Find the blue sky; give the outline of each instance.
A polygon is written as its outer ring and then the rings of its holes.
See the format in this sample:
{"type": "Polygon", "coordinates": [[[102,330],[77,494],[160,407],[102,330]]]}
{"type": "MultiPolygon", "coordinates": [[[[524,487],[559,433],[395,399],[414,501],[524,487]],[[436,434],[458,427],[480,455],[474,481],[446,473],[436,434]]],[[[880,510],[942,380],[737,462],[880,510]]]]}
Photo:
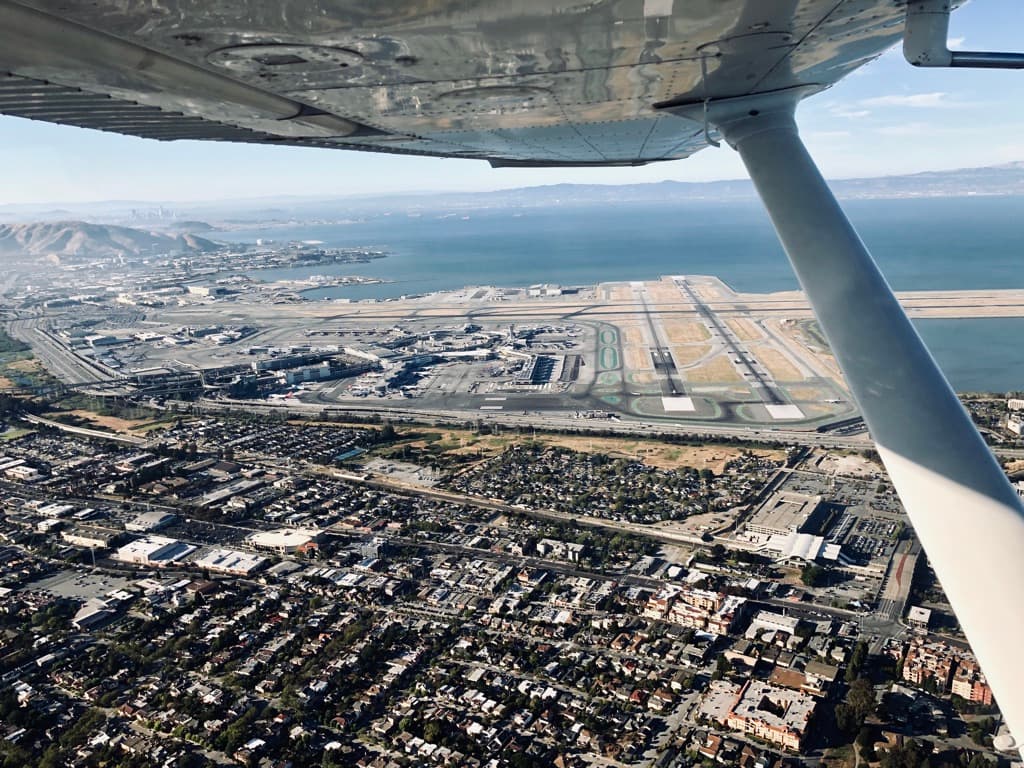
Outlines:
{"type": "MultiPolygon", "coordinates": [[[[10,118],[0,118],[0,167],[5,168],[0,203],[119,200],[182,201],[251,197],[280,194],[323,195],[409,191],[493,189],[565,182],[594,183],[634,183],[667,179],[696,181],[745,177],[740,161],[730,149],[708,149],[687,160],[629,169],[492,169],[484,162],[411,158],[358,153],[189,142],[162,143],[10,118]]],[[[986,165],[1024,160],[1024,72],[914,69],[895,49],[824,93],[804,103],[799,114],[803,135],[827,177],[835,178],[882,175],[986,165]]],[[[976,0],[953,15],[951,43],[965,49],[1024,50],[1024,3],[1020,0],[976,0]]]]}

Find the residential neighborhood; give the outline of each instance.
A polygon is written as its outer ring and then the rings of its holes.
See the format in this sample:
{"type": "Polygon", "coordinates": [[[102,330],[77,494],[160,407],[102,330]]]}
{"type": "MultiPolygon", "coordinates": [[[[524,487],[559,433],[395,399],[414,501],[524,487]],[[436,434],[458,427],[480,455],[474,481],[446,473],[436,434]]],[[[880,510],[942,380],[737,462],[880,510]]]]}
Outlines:
{"type": "Polygon", "coordinates": [[[33,472],[5,473],[0,521],[0,576],[4,694],[0,700],[5,766],[41,754],[39,765],[594,766],[839,765],[855,750],[869,762],[928,747],[933,765],[995,765],[999,709],[935,584],[909,587],[894,620],[886,586],[871,587],[857,556],[801,561],[750,538],[776,500],[820,481],[833,508],[802,503],[786,512],[794,531],[851,527],[843,510],[856,509],[856,477],[826,476],[827,453],[736,452],[718,468],[661,469],[641,461],[524,440],[503,448],[432,450],[419,430],[179,416],[148,430],[144,443],[125,443],[43,426],[3,443],[3,461],[33,472]],[[657,527],[720,514],[720,523],[686,530],[657,527]]]}

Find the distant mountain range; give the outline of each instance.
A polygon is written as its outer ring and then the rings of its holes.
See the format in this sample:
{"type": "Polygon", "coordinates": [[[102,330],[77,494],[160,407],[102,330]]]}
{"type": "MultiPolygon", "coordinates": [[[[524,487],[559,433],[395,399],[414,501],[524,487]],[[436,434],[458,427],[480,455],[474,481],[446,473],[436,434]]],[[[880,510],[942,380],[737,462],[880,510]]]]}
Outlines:
{"type": "MultiPolygon", "coordinates": [[[[565,184],[518,188],[483,193],[436,195],[429,200],[409,196],[401,199],[403,203],[429,206],[462,204],[476,207],[499,204],[531,206],[557,204],[615,202],[719,201],[750,200],[757,199],[752,182],[746,179],[708,182],[688,182],[670,181],[625,185],[593,185],[565,184]]],[[[997,166],[874,178],[831,180],[830,185],[838,197],[849,199],[978,196],[1001,196],[1024,195],[1024,161],[997,166]]]]}
{"type": "Polygon", "coordinates": [[[0,225],[0,257],[15,258],[21,257],[90,258],[115,257],[119,255],[135,256],[179,251],[184,252],[202,252],[215,250],[218,246],[213,242],[191,234],[170,234],[104,224],[93,224],[80,221],[54,222],[0,225]]]}
{"type": "MultiPolygon", "coordinates": [[[[751,182],[745,179],[707,182],[668,181],[627,185],[565,184],[514,188],[480,192],[444,192],[354,196],[280,196],[205,202],[166,202],[114,201],[83,203],[0,205],[0,221],[60,221],[76,218],[135,226],[141,213],[158,211],[161,218],[143,225],[168,232],[203,232],[215,228],[243,228],[254,223],[329,221],[386,211],[428,211],[506,207],[566,206],[611,203],[684,203],[690,201],[732,202],[754,200],[756,196],[751,182]]],[[[969,196],[1024,196],[1024,161],[995,166],[882,177],[831,180],[831,186],[840,198],[878,199],[969,196]]],[[[501,171],[493,172],[494,182],[501,183],[501,171]]]]}

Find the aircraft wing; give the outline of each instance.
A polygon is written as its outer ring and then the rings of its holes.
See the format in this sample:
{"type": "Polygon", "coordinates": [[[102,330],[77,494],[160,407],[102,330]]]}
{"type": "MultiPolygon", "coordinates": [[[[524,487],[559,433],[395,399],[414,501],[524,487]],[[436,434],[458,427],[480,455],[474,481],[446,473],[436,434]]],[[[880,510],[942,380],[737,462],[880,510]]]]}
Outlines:
{"type": "Polygon", "coordinates": [[[703,121],[664,113],[658,106],[734,97],[802,86],[809,94],[828,87],[900,40],[906,0],[504,0],[367,2],[363,0],[244,2],[181,0],[66,2],[62,0],[0,0],[0,113],[162,140],[189,139],[247,142],[484,159],[496,165],[628,165],[683,158],[709,144],[703,121]]]}

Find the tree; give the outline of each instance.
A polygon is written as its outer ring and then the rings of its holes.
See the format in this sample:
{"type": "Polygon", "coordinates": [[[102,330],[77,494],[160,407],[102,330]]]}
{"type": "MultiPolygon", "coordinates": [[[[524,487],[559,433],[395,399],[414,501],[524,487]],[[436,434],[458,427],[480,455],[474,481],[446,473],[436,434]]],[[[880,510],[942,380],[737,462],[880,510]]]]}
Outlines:
{"type": "Polygon", "coordinates": [[[973,741],[980,746],[987,746],[991,744],[991,734],[996,730],[996,724],[994,719],[990,717],[986,717],[978,720],[971,721],[968,725],[968,732],[973,741]]]}
{"type": "Polygon", "coordinates": [[[862,759],[869,762],[873,762],[877,760],[877,755],[874,746],[875,741],[874,734],[871,728],[867,727],[862,727],[857,735],[856,743],[861,752],[862,759]]]}
{"type": "Polygon", "coordinates": [[[845,675],[846,682],[851,684],[860,677],[861,670],[868,653],[868,645],[862,641],[856,644],[847,667],[845,675]]]}
{"type": "Polygon", "coordinates": [[[826,581],[827,573],[823,567],[813,564],[809,564],[801,570],[801,579],[802,583],[808,586],[815,587],[822,585],[826,581]]]}
{"type": "Polygon", "coordinates": [[[423,737],[425,741],[434,744],[440,743],[442,734],[442,728],[441,723],[437,720],[430,720],[424,728],[423,737]]]}
{"type": "Polygon", "coordinates": [[[865,678],[859,678],[852,683],[846,698],[846,702],[851,708],[860,722],[873,712],[875,707],[875,697],[874,690],[869,680],[865,678]]]}
{"type": "Polygon", "coordinates": [[[723,656],[719,656],[716,665],[716,667],[712,676],[714,680],[719,680],[733,671],[731,662],[723,656]]]}
{"type": "Polygon", "coordinates": [[[835,709],[835,718],[838,729],[847,735],[851,735],[856,732],[860,725],[851,707],[845,703],[839,703],[835,709]]]}
{"type": "Polygon", "coordinates": [[[967,763],[966,768],[992,768],[993,764],[988,758],[987,756],[980,752],[974,754],[967,763]]]}
{"type": "Polygon", "coordinates": [[[874,711],[875,705],[874,690],[870,682],[865,678],[859,678],[852,683],[843,703],[836,705],[835,714],[837,727],[848,736],[852,736],[862,730],[866,718],[874,711]]]}
{"type": "Polygon", "coordinates": [[[929,758],[935,745],[927,741],[921,743],[908,739],[902,746],[896,747],[883,753],[880,762],[881,768],[923,768],[930,764],[929,758]]]}

